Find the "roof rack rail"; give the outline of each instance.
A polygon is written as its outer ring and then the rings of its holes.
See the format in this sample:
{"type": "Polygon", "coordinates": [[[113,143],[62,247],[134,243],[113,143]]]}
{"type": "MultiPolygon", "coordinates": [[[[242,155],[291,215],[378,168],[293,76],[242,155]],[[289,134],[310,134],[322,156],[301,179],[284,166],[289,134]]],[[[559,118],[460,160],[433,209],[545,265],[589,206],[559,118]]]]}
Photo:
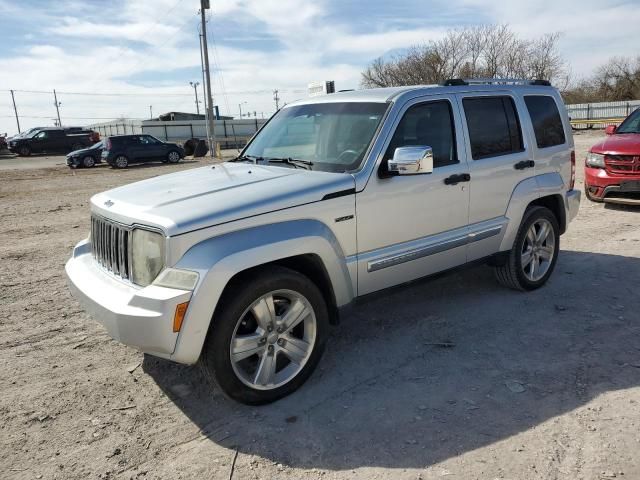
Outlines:
{"type": "Polygon", "coordinates": [[[454,79],[448,79],[443,82],[441,86],[453,86],[476,85],[484,85],[498,84],[521,85],[551,86],[551,84],[548,80],[538,79],[526,79],[504,78],[484,78],[462,79],[456,78],[454,79]]]}

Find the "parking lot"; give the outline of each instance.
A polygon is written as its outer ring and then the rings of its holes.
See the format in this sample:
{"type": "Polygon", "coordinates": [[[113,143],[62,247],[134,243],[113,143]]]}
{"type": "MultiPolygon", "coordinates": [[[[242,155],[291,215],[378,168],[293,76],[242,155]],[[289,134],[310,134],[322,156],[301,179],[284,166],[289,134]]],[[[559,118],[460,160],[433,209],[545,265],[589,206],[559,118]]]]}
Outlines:
{"type": "MultiPolygon", "coordinates": [[[[540,479],[640,478],[640,325],[637,320],[640,309],[640,209],[593,204],[583,198],[579,214],[562,240],[558,267],[545,288],[526,294],[500,288],[488,267],[479,266],[378,294],[360,303],[332,332],[325,356],[309,382],[293,395],[266,407],[247,407],[230,401],[210,389],[197,367],[182,366],[147,356],[111,340],[68,293],[63,268],[73,245],[89,231],[89,197],[97,192],[145,178],[209,164],[207,160],[189,160],[177,165],[149,164],[116,171],[103,165],[93,169],[68,170],[62,157],[31,157],[20,159],[0,159],[0,232],[1,371],[0,426],[2,445],[0,464],[3,478],[83,479],[87,478],[338,479],[540,479]]],[[[603,135],[600,131],[575,134],[578,169],[577,188],[582,189],[582,161],[588,148],[603,135]]]]}

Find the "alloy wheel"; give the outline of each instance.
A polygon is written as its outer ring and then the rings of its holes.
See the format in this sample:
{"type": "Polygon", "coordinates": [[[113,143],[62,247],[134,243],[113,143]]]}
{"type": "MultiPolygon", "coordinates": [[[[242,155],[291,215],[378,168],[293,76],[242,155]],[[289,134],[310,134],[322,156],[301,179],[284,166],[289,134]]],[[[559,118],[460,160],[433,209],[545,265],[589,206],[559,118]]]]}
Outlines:
{"type": "Polygon", "coordinates": [[[316,340],[317,326],[315,313],[309,301],[300,293],[290,290],[276,290],[261,296],[246,309],[237,322],[230,344],[230,357],[234,373],[245,385],[258,390],[271,390],[286,384],[298,375],[309,359],[313,351],[316,340]]]}
{"type": "Polygon", "coordinates": [[[541,218],[533,223],[527,231],[523,244],[521,252],[521,267],[526,278],[531,281],[536,282],[543,278],[548,271],[552,264],[555,252],[555,235],[553,225],[547,219],[541,218]]]}

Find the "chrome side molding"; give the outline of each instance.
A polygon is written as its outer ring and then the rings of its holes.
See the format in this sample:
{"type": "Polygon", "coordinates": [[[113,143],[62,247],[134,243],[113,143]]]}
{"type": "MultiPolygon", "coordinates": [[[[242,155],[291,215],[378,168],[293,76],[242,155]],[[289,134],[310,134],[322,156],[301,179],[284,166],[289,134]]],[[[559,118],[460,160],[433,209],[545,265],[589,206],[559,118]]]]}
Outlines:
{"type": "Polygon", "coordinates": [[[380,259],[368,262],[367,267],[367,272],[373,272],[421,258],[439,253],[498,235],[503,228],[502,224],[497,226],[469,233],[447,240],[431,244],[405,252],[380,259]]]}

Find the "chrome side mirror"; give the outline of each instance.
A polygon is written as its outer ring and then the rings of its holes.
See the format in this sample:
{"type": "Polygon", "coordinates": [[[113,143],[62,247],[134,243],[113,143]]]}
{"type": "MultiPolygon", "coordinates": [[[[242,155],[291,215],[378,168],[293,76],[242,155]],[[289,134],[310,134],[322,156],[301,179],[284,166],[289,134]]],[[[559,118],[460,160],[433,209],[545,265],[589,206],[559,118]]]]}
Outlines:
{"type": "Polygon", "coordinates": [[[431,146],[409,146],[396,148],[393,158],[388,161],[388,171],[393,174],[402,175],[428,174],[433,172],[433,152],[431,146]]]}

